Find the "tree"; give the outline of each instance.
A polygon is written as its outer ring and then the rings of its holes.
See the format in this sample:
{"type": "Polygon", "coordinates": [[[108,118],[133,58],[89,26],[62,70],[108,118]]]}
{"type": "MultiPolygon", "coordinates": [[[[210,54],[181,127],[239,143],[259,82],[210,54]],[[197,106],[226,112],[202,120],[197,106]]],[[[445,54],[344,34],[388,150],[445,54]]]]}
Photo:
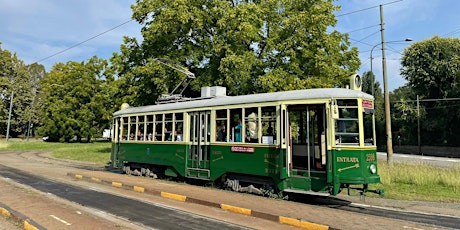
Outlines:
{"type": "MultiPolygon", "coordinates": [[[[415,93],[408,85],[406,85],[396,89],[390,93],[390,100],[392,103],[391,112],[392,110],[392,130],[401,136],[403,144],[417,145],[418,140],[418,136],[417,124],[417,120],[418,116],[417,112],[416,101],[415,100],[417,95],[415,93]]],[[[420,109],[420,116],[424,118],[424,109],[422,106],[420,109]]]]}
{"type": "Polygon", "coordinates": [[[27,101],[28,106],[25,112],[29,115],[28,119],[26,131],[26,136],[34,136],[34,131],[36,126],[40,124],[40,120],[39,111],[41,99],[37,97],[38,91],[40,90],[39,85],[41,80],[45,78],[46,74],[45,68],[42,64],[34,63],[27,66],[27,70],[30,77],[31,93],[31,97],[27,101]]]}
{"type": "Polygon", "coordinates": [[[435,133],[438,135],[432,135],[430,139],[425,139],[425,144],[434,144],[457,145],[460,143],[460,135],[457,127],[460,127],[460,107],[458,102],[445,101],[443,99],[460,97],[460,39],[456,38],[442,38],[435,36],[435,37],[419,42],[413,44],[404,51],[402,59],[402,65],[401,74],[408,82],[408,86],[412,88],[414,94],[426,99],[439,99],[428,102],[424,102],[425,109],[427,110],[426,119],[422,128],[429,133],[435,133]]]}
{"type": "Polygon", "coordinates": [[[67,142],[72,141],[76,136],[76,141],[81,141],[83,137],[89,142],[93,136],[100,135],[104,128],[110,128],[111,115],[113,108],[111,97],[112,85],[113,78],[105,72],[108,64],[106,60],[94,57],[85,62],[78,63],[70,61],[65,64],[61,63],[55,64],[46,78],[42,80],[41,85],[42,89],[40,97],[43,100],[41,109],[42,113],[43,123],[39,130],[42,136],[49,136],[50,140],[55,141],[67,142]]]}
{"type": "Polygon", "coordinates": [[[7,131],[7,126],[12,92],[14,92],[13,103],[10,125],[10,135],[14,137],[22,134],[26,134],[28,126],[28,121],[31,114],[30,107],[32,102],[34,85],[36,82],[33,78],[34,76],[30,74],[28,68],[16,55],[16,54],[0,48],[0,97],[2,101],[2,106],[0,112],[0,124],[1,132],[4,136],[7,131]]]}
{"type": "Polygon", "coordinates": [[[192,82],[188,95],[198,92],[201,86],[219,85],[227,87],[229,95],[237,95],[261,92],[319,87],[345,86],[348,82],[348,77],[357,70],[360,64],[357,48],[350,48],[347,35],[336,31],[326,32],[337,22],[333,13],[339,7],[332,5],[332,0],[317,0],[285,1],[274,0],[260,1],[249,1],[165,0],[139,0],[132,6],[134,19],[144,26],[142,30],[143,40],[140,44],[135,38],[126,38],[119,54],[115,54],[112,59],[115,72],[123,83],[125,89],[120,95],[133,95],[125,100],[137,105],[153,102],[159,94],[170,92],[185,76],[154,62],[155,57],[173,60],[197,75],[197,79],[192,82]]]}

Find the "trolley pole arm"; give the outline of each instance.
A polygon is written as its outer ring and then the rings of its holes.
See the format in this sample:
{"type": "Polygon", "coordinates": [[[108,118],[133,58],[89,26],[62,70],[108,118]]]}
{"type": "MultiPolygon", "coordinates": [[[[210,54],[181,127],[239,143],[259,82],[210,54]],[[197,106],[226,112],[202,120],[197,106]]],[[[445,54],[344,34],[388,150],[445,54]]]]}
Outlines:
{"type": "Polygon", "coordinates": [[[185,77],[173,90],[170,94],[171,95],[173,95],[176,90],[185,82],[186,82],[186,85],[183,90],[179,93],[182,94],[183,92],[188,86],[193,79],[195,79],[195,74],[180,66],[174,63],[170,65],[171,61],[163,59],[155,58],[153,60],[158,62],[173,69],[182,73],[186,75],[186,79],[185,77]]]}

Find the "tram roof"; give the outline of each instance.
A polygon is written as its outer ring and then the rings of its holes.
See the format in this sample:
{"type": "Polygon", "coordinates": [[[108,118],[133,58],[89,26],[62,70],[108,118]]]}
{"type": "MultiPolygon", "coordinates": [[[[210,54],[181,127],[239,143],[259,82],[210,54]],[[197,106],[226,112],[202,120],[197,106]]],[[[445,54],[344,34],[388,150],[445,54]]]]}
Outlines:
{"type": "Polygon", "coordinates": [[[118,116],[126,114],[142,113],[160,111],[185,109],[218,106],[255,103],[270,102],[296,100],[308,99],[335,98],[356,98],[373,99],[372,95],[359,91],[342,88],[321,88],[317,89],[311,89],[276,92],[255,94],[236,96],[223,96],[205,99],[198,98],[187,101],[163,104],[159,104],[137,107],[130,107],[126,109],[114,112],[114,116],[118,116]]]}

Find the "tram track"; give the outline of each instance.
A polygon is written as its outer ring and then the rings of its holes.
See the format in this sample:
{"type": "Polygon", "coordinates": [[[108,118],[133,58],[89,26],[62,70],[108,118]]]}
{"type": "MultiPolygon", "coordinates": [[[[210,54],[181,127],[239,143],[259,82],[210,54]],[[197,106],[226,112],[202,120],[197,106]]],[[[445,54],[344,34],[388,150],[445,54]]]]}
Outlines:
{"type": "MultiPolygon", "coordinates": [[[[335,197],[325,197],[303,194],[300,196],[297,194],[289,194],[290,200],[300,203],[325,207],[337,210],[382,217],[430,225],[433,226],[457,229],[460,222],[460,217],[455,216],[427,213],[409,211],[392,208],[381,207],[351,202],[346,200],[335,197]]],[[[103,166],[90,163],[67,160],[52,158],[47,152],[41,151],[35,151],[31,152],[21,153],[17,154],[23,159],[32,160],[52,166],[67,167],[75,169],[94,171],[111,171],[103,166]]],[[[113,174],[122,174],[118,172],[112,171],[113,174]]],[[[121,176],[119,181],[123,182],[123,178],[121,176]]]]}
{"type": "Polygon", "coordinates": [[[457,229],[460,222],[460,217],[456,216],[440,214],[426,213],[421,212],[384,207],[358,203],[354,203],[349,201],[334,197],[323,197],[311,195],[304,195],[302,196],[296,196],[295,201],[307,204],[323,206],[328,208],[341,210],[345,211],[377,216],[408,221],[442,227],[457,229]]]}

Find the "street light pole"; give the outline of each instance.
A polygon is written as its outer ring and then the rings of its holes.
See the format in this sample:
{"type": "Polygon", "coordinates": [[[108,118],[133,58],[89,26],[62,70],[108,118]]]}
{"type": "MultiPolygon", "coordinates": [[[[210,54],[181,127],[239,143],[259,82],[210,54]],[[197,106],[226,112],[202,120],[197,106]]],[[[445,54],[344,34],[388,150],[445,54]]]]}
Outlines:
{"type": "MultiPolygon", "coordinates": [[[[370,71],[372,74],[372,82],[371,91],[372,89],[371,95],[374,95],[374,89],[375,75],[373,73],[373,51],[376,47],[381,45],[383,43],[379,43],[375,45],[374,45],[371,50],[370,55],[370,71]]],[[[405,42],[409,42],[413,40],[411,38],[407,38],[404,40],[400,40],[385,42],[387,44],[392,43],[405,42]]]]}
{"type": "Polygon", "coordinates": [[[36,94],[37,93],[35,87],[34,90],[34,94],[31,106],[30,105],[30,110],[28,123],[27,134],[27,141],[29,141],[30,132],[31,122],[32,115],[34,107],[35,100],[36,94]]]}
{"type": "Polygon", "coordinates": [[[10,128],[11,118],[13,103],[14,92],[13,90],[11,94],[10,105],[9,111],[8,122],[7,127],[6,142],[8,142],[9,138],[9,134],[10,128]]]}
{"type": "Polygon", "coordinates": [[[374,89],[375,79],[375,75],[373,73],[373,58],[372,54],[374,49],[375,48],[380,45],[380,43],[375,45],[374,45],[371,50],[370,55],[370,69],[372,76],[371,95],[375,96],[374,95],[374,89]]]}

